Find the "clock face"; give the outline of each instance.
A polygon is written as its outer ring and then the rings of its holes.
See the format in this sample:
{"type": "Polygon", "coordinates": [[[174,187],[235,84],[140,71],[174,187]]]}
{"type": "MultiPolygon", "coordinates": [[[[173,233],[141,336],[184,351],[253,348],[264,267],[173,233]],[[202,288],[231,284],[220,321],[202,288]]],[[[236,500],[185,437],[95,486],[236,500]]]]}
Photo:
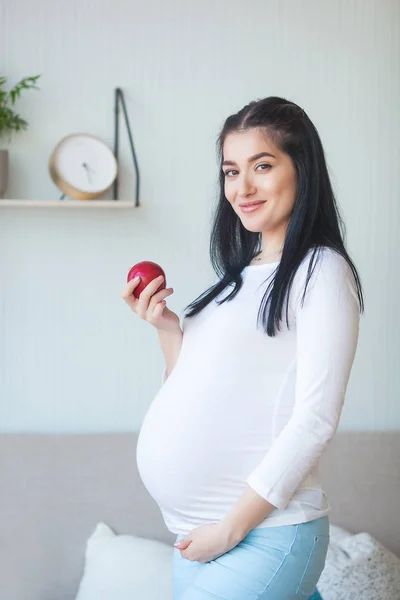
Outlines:
{"type": "Polygon", "coordinates": [[[58,186],[65,191],[66,185],[71,196],[71,189],[88,196],[94,197],[106,191],[112,184],[117,174],[117,163],[114,155],[110,148],[100,139],[88,134],[73,134],[64,138],[55,149],[50,160],[50,170],[53,178],[58,186]]]}

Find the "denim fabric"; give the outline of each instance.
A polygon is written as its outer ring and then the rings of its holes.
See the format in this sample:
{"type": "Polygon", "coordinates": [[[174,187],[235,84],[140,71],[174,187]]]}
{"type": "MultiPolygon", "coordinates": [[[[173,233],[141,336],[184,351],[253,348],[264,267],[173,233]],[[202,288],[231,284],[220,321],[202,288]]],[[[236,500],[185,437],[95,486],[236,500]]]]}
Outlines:
{"type": "MultiPolygon", "coordinates": [[[[174,548],[173,555],[173,600],[321,600],[316,585],[324,567],[329,541],[329,517],[325,516],[315,520],[300,524],[254,529],[236,546],[221,556],[204,564],[183,558],[178,549],[174,548]]],[[[178,534],[177,541],[186,536],[178,534]]]]}

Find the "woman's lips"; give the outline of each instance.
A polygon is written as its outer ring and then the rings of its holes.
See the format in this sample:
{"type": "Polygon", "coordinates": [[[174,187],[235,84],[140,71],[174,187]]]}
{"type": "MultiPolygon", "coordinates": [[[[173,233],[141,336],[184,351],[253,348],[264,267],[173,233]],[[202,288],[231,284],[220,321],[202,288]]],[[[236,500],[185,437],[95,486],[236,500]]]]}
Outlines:
{"type": "Polygon", "coordinates": [[[244,205],[240,207],[242,211],[242,212],[247,213],[253,212],[260,208],[266,201],[261,201],[253,204],[245,205],[244,205]]]}

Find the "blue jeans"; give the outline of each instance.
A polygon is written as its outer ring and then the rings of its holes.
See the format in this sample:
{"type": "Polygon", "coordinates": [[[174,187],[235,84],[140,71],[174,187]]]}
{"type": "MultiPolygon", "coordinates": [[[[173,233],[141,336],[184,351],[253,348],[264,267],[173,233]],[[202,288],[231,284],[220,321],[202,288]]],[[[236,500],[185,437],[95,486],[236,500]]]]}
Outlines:
{"type": "MultiPolygon", "coordinates": [[[[173,600],[320,600],[316,585],[324,567],[329,541],[329,517],[325,516],[315,520],[300,524],[252,529],[240,543],[229,551],[214,560],[204,563],[183,558],[178,549],[174,548],[172,570],[173,600]]],[[[182,539],[185,535],[178,535],[176,541],[182,539]]]]}
{"type": "Polygon", "coordinates": [[[322,600],[322,598],[320,594],[317,589],[316,589],[315,593],[308,599],[311,600],[322,600]]]}

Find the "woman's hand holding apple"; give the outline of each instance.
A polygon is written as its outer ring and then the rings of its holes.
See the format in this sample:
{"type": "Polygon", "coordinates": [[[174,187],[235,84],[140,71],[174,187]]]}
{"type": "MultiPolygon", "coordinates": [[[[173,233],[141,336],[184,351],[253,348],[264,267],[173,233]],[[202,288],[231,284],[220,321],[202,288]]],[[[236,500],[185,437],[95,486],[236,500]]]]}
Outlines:
{"type": "MultiPolygon", "coordinates": [[[[180,329],[180,323],[179,316],[167,307],[165,299],[173,293],[173,288],[165,288],[165,276],[153,278],[150,281],[138,295],[136,288],[142,284],[143,287],[142,277],[136,278],[136,265],[128,272],[128,281],[121,295],[132,311],[136,313],[139,317],[153,325],[157,330],[174,332],[180,329]]],[[[144,263],[140,263],[143,268],[138,270],[142,275],[143,279],[147,281],[144,263]]],[[[157,274],[153,270],[148,271],[152,274],[157,274]]],[[[163,273],[161,267],[158,269],[163,273]]]]}

